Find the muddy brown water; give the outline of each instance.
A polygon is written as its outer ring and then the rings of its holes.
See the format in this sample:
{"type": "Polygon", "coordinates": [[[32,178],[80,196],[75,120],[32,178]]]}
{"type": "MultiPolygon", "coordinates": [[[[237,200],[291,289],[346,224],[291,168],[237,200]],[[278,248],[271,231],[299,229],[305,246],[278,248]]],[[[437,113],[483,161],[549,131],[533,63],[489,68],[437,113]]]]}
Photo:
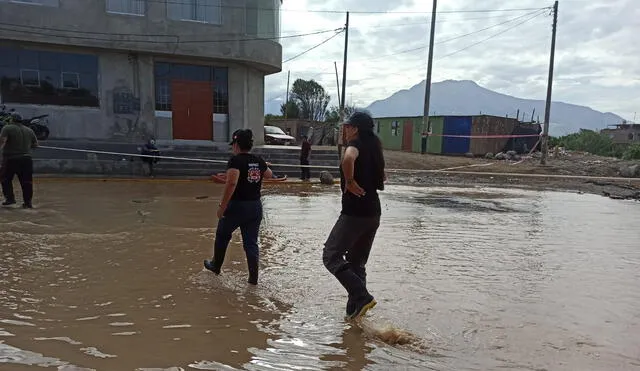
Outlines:
{"type": "Polygon", "coordinates": [[[264,197],[265,217],[261,238],[262,272],[260,287],[247,288],[245,262],[238,235],[234,237],[223,275],[218,278],[202,269],[202,260],[210,255],[215,223],[215,210],[222,187],[208,183],[58,182],[39,183],[35,210],[0,209],[0,370],[315,370],[334,369],[357,370],[636,370],[640,368],[640,205],[631,201],[616,201],[593,195],[480,188],[421,188],[391,185],[382,196],[384,216],[369,265],[370,289],[380,302],[367,319],[368,326],[382,328],[386,326],[410,332],[418,340],[408,345],[388,345],[365,328],[343,322],[344,292],[321,264],[321,247],[340,209],[337,188],[269,186],[264,197]]]}

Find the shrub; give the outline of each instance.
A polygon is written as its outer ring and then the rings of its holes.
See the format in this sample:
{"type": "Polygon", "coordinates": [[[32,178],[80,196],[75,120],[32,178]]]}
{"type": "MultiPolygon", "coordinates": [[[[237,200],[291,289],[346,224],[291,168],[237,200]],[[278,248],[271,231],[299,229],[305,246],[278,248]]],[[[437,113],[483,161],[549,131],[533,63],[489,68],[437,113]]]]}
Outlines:
{"type": "Polygon", "coordinates": [[[628,147],[627,147],[625,151],[623,152],[622,157],[625,160],[640,160],[640,144],[634,144],[628,147]]]}

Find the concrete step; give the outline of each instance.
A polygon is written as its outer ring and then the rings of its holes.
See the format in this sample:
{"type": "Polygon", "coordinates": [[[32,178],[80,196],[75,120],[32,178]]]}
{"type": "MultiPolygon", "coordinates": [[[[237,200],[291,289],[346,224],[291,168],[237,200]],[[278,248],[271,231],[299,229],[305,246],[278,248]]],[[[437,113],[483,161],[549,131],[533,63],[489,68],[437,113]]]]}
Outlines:
{"type": "MultiPolygon", "coordinates": [[[[125,175],[143,175],[147,168],[141,161],[85,160],[87,159],[36,159],[34,161],[34,169],[35,173],[46,174],[80,174],[125,175]]],[[[213,174],[226,171],[226,163],[173,162],[160,162],[153,167],[157,175],[178,176],[209,176],[213,174]]],[[[299,177],[301,171],[299,167],[293,167],[273,166],[272,169],[275,174],[279,176],[286,175],[290,177],[299,177]]],[[[311,169],[311,173],[313,177],[318,177],[321,171],[328,171],[335,176],[339,176],[339,172],[337,168],[329,168],[327,169],[311,169]]]]}

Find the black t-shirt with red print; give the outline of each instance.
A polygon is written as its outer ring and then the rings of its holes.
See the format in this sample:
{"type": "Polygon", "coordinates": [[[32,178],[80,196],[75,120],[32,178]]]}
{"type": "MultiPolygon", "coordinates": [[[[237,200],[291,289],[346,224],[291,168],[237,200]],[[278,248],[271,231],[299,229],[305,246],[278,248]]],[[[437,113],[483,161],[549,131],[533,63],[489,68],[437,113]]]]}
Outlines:
{"type": "Polygon", "coordinates": [[[240,173],[237,185],[233,194],[230,200],[243,201],[259,200],[261,197],[261,188],[263,176],[268,167],[266,163],[261,157],[248,153],[241,153],[232,157],[228,162],[227,169],[237,169],[240,173]]]}

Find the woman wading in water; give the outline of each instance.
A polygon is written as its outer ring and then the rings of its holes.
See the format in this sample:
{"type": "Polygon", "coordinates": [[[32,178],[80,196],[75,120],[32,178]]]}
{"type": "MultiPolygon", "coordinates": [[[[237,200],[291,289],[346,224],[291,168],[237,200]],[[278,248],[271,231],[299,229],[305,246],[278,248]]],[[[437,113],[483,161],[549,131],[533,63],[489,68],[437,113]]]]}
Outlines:
{"type": "Polygon", "coordinates": [[[355,112],[343,125],[347,145],[340,168],[342,196],[342,208],[341,213],[326,242],[323,252],[323,264],[333,274],[348,293],[346,309],[347,318],[351,319],[362,316],[377,303],[366,288],[366,265],[380,221],[381,207],[377,190],[384,190],[385,172],[385,164],[381,141],[373,131],[374,125],[372,117],[365,112],[355,112]]]}
{"type": "Polygon", "coordinates": [[[253,145],[253,139],[252,130],[240,130],[234,131],[231,143],[234,155],[227,163],[226,182],[222,198],[217,212],[218,222],[214,246],[214,254],[213,259],[204,261],[205,268],[219,275],[232,234],[236,229],[241,228],[243,245],[247,259],[250,284],[257,285],[258,279],[259,254],[258,237],[263,214],[261,199],[261,187],[263,178],[272,178],[272,172],[265,161],[260,157],[249,153],[253,145]]]}

